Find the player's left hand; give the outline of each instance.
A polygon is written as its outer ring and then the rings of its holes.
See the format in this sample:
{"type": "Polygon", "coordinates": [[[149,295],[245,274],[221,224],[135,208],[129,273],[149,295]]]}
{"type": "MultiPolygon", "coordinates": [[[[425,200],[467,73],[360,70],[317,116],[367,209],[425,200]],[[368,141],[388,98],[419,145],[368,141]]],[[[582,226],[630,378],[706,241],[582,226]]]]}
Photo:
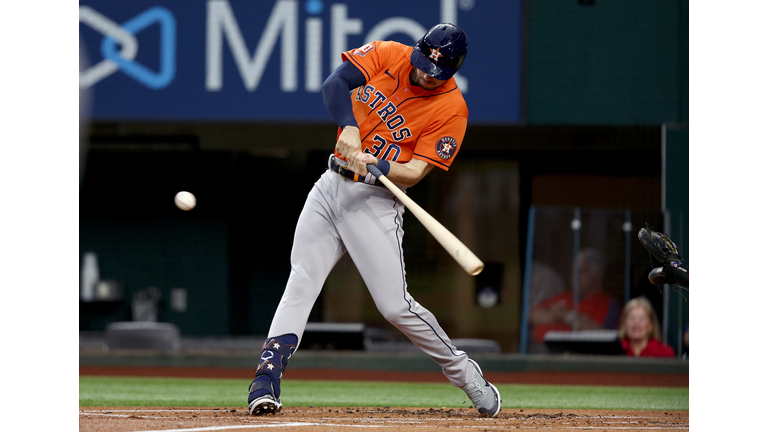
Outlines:
{"type": "Polygon", "coordinates": [[[362,147],[360,136],[359,128],[352,126],[346,126],[342,131],[337,141],[335,148],[344,159],[351,161],[352,156],[355,152],[359,152],[362,147]]]}

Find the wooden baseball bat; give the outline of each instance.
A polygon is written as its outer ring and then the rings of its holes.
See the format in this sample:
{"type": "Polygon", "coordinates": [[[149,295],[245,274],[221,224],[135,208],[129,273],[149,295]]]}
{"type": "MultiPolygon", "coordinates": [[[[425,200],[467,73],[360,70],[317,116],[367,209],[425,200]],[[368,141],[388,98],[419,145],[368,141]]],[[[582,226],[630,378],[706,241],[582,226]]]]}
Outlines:
{"type": "Polygon", "coordinates": [[[469,275],[476,276],[484,269],[484,263],[454,235],[433,217],[410,198],[399,188],[395,185],[373,164],[368,164],[367,169],[372,174],[392,192],[414,215],[433,236],[449,253],[469,275]]]}

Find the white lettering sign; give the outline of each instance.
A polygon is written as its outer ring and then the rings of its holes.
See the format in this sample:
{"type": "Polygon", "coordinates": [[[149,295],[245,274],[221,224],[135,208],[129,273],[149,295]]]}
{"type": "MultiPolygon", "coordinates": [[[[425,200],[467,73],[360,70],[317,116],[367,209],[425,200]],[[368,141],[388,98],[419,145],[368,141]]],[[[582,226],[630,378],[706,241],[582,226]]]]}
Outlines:
{"type": "MultiPolygon", "coordinates": [[[[223,87],[223,68],[224,40],[226,40],[246,89],[253,92],[257,89],[268,63],[280,38],[280,89],[284,92],[295,92],[298,88],[299,22],[299,2],[295,0],[277,0],[268,18],[252,57],[236,17],[228,0],[208,0],[207,7],[206,52],[206,91],[220,91],[223,87]]],[[[323,20],[319,17],[308,17],[305,21],[305,65],[304,90],[308,92],[320,92],[324,77],[341,64],[341,53],[355,47],[350,47],[347,39],[349,35],[363,34],[365,24],[361,18],[349,18],[347,3],[333,3],[330,8],[330,64],[325,72],[322,64],[323,30],[323,20]]],[[[427,30],[413,19],[403,17],[389,17],[375,24],[365,36],[365,42],[376,40],[385,40],[393,34],[400,33],[410,35],[416,42],[427,30]]],[[[456,0],[440,0],[440,17],[445,22],[456,22],[456,0]]],[[[456,73],[455,78],[463,92],[467,92],[467,80],[456,73]]],[[[241,22],[252,22],[249,17],[240,17],[241,22]]]]}

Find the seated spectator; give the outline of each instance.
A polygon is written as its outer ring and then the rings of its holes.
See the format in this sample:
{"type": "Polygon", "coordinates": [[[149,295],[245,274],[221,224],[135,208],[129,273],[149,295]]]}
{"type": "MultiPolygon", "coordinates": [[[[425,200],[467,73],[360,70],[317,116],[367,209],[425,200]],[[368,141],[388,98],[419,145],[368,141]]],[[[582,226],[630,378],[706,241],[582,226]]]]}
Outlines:
{"type": "Polygon", "coordinates": [[[605,262],[601,254],[593,249],[586,249],[579,254],[578,263],[578,274],[579,282],[578,289],[579,299],[578,314],[574,309],[574,296],[573,291],[567,291],[557,294],[542,302],[533,306],[530,315],[530,321],[533,325],[533,344],[542,343],[545,333],[552,331],[561,331],[601,329],[615,329],[618,324],[620,309],[616,301],[604,292],[603,281],[605,262]]]}
{"type": "Polygon", "coordinates": [[[619,330],[619,336],[623,348],[627,356],[644,357],[675,357],[675,352],[670,346],[661,342],[658,319],[650,301],[643,297],[639,297],[629,301],[624,308],[621,318],[621,324],[619,330]]]}
{"type": "Polygon", "coordinates": [[[531,268],[530,291],[529,304],[534,305],[538,304],[562,292],[567,291],[567,286],[558,273],[550,266],[540,262],[534,261],[531,268]]]}

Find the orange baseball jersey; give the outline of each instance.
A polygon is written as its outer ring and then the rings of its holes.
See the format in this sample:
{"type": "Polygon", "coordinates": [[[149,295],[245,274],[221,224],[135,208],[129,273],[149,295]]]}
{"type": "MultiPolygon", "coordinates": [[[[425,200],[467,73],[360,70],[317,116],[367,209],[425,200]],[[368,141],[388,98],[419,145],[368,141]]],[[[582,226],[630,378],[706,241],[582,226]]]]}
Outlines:
{"type": "MultiPolygon", "coordinates": [[[[390,41],[378,41],[366,44],[359,48],[342,53],[342,60],[352,62],[365,76],[367,82],[351,93],[354,115],[360,130],[362,150],[380,159],[403,163],[415,158],[448,170],[460,147],[466,131],[468,112],[463,96],[454,79],[450,78],[442,86],[430,91],[411,85],[409,77],[412,66],[410,62],[412,47],[390,41]]],[[[337,151],[335,156],[342,157],[337,151]]]]}

